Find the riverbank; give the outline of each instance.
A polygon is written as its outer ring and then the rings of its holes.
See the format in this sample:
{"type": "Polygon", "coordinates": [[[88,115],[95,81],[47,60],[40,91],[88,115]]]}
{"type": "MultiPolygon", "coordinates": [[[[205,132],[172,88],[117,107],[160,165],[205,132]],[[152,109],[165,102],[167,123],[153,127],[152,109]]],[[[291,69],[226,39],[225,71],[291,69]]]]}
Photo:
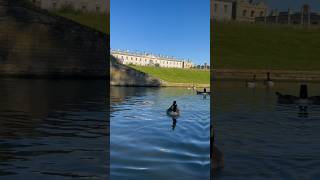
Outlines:
{"type": "Polygon", "coordinates": [[[191,69],[173,68],[168,68],[145,66],[137,66],[131,65],[130,67],[147,74],[156,78],[158,78],[166,82],[167,82],[167,86],[190,86],[197,85],[210,84],[210,71],[208,70],[191,69]]]}
{"type": "Polygon", "coordinates": [[[254,75],[256,75],[256,80],[266,80],[268,71],[270,74],[270,78],[274,81],[295,81],[316,82],[320,82],[320,71],[303,71],[281,70],[262,70],[250,69],[246,70],[236,69],[213,69],[212,72],[211,79],[214,80],[252,80],[254,75]]]}

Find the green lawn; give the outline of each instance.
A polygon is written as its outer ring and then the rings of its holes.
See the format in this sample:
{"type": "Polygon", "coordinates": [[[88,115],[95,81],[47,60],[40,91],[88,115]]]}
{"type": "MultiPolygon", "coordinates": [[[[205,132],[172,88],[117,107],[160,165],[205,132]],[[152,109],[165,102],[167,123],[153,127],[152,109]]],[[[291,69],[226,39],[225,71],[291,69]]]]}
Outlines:
{"type": "Polygon", "coordinates": [[[150,67],[146,66],[129,66],[131,67],[143,72],[144,72],[153,76],[171,83],[186,83],[205,84],[209,84],[210,82],[210,71],[206,70],[187,69],[169,68],[150,67]]]}
{"type": "Polygon", "coordinates": [[[211,24],[211,31],[212,35],[211,44],[212,63],[214,68],[221,69],[267,69],[290,70],[320,70],[320,27],[314,28],[291,27],[278,25],[270,25],[242,24],[233,22],[229,23],[215,22],[211,24]]]}
{"type": "Polygon", "coordinates": [[[102,32],[104,32],[108,34],[110,34],[110,23],[109,14],[101,14],[91,13],[87,13],[71,12],[73,11],[67,12],[61,12],[57,11],[59,12],[53,12],[60,16],[62,16],[72,20],[79,23],[90,27],[102,32]]]}

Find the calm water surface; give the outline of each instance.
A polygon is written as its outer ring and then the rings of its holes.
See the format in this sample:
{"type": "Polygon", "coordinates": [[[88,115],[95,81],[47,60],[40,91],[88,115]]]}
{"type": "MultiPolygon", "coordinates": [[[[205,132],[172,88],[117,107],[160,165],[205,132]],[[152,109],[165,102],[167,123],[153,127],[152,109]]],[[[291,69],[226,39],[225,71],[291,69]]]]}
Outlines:
{"type": "Polygon", "coordinates": [[[108,154],[109,124],[106,117],[107,112],[106,101],[106,81],[76,81],[32,80],[10,79],[0,79],[0,93],[1,97],[0,106],[0,179],[8,179],[12,180],[19,179],[44,179],[48,180],[55,179],[59,180],[70,179],[107,179],[108,169],[108,154]]]}
{"type": "MultiPolygon", "coordinates": [[[[254,89],[246,88],[242,82],[215,82],[213,101],[213,112],[216,140],[218,147],[224,152],[225,160],[225,167],[214,179],[222,180],[253,179],[320,179],[320,106],[309,106],[307,112],[301,111],[297,105],[285,105],[277,103],[276,90],[285,94],[299,95],[300,83],[276,83],[274,87],[268,88],[260,84],[254,89]]],[[[320,84],[309,84],[309,96],[320,95],[320,84]]]]}
{"type": "Polygon", "coordinates": [[[111,133],[110,142],[111,151],[110,158],[110,171],[112,180],[138,180],[142,179],[149,180],[185,180],[206,179],[210,179],[210,134],[209,130],[210,126],[210,96],[205,99],[201,96],[197,96],[194,91],[183,88],[143,88],[111,87],[111,124],[110,129],[111,133]],[[181,111],[181,115],[177,120],[175,124],[171,118],[166,115],[166,109],[171,105],[173,100],[176,100],[181,111]]]}

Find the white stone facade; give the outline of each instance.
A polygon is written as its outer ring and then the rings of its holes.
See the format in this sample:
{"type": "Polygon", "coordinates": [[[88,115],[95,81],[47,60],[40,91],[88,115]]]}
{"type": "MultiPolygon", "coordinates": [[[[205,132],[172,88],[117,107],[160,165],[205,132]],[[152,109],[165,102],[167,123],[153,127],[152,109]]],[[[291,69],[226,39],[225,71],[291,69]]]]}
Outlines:
{"type": "Polygon", "coordinates": [[[193,63],[191,61],[187,60],[180,60],[166,56],[157,56],[152,54],[144,53],[138,53],[127,51],[115,50],[111,50],[111,55],[113,55],[117,60],[123,64],[130,65],[130,64],[134,65],[145,66],[152,66],[170,68],[191,68],[193,67],[193,63]]]}
{"type": "Polygon", "coordinates": [[[90,12],[103,13],[110,12],[109,7],[110,3],[110,0],[29,0],[38,6],[43,9],[52,10],[58,10],[62,8],[67,6],[79,11],[86,12],[90,12]]]}
{"type": "Polygon", "coordinates": [[[211,0],[211,18],[218,20],[232,20],[233,6],[234,3],[232,1],[222,0],[211,0]]]}
{"type": "Polygon", "coordinates": [[[268,6],[261,1],[245,0],[211,0],[211,18],[217,20],[234,20],[238,21],[255,22],[255,18],[259,17],[263,17],[267,16],[268,10],[268,6]]]}

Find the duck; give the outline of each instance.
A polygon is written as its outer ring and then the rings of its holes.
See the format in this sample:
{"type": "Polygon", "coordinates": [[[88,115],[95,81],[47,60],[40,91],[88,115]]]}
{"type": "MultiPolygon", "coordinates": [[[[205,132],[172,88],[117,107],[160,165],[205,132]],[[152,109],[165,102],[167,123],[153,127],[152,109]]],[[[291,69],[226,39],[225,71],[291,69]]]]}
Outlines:
{"type": "Polygon", "coordinates": [[[167,110],[167,115],[172,117],[176,117],[180,115],[180,110],[178,109],[176,101],[173,101],[173,103],[167,110]]]}
{"type": "Polygon", "coordinates": [[[207,92],[205,87],[203,91],[203,92],[197,90],[197,92],[196,90],[197,95],[204,94],[204,95],[209,94],[210,96],[211,92],[207,92]]]}
{"type": "Polygon", "coordinates": [[[256,76],[254,73],[253,78],[253,80],[251,81],[246,81],[246,87],[252,88],[256,87],[256,76]]]}
{"type": "Polygon", "coordinates": [[[291,95],[284,95],[278,92],[276,92],[276,94],[278,97],[278,101],[279,103],[290,104],[309,105],[308,104],[320,105],[320,96],[313,96],[309,97],[308,94],[308,92],[307,85],[303,84],[301,85],[300,86],[300,95],[299,97],[291,95]]]}
{"type": "Polygon", "coordinates": [[[269,87],[274,86],[274,82],[271,80],[270,76],[270,72],[268,72],[267,75],[267,80],[264,81],[264,84],[269,87]]]}

